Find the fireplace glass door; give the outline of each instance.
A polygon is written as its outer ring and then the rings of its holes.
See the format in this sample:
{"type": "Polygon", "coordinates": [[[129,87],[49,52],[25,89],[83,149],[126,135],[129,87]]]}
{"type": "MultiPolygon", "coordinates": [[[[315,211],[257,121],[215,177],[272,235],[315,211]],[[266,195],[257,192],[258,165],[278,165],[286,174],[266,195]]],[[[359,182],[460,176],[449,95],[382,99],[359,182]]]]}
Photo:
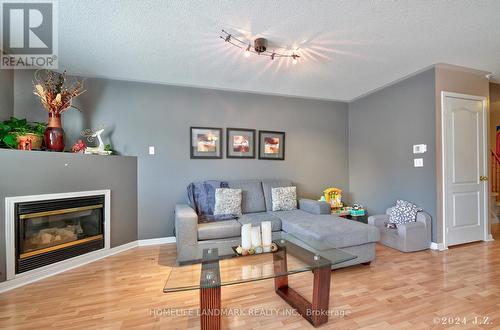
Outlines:
{"type": "Polygon", "coordinates": [[[103,208],[103,204],[94,205],[70,209],[66,209],[29,214],[20,216],[21,225],[22,231],[20,245],[20,256],[21,258],[54,250],[60,248],[70,246],[97,239],[102,239],[101,217],[102,217],[101,209],[103,208]]]}
{"type": "Polygon", "coordinates": [[[59,261],[102,248],[104,244],[104,200],[102,196],[96,197],[67,199],[63,200],[45,201],[37,203],[22,203],[17,206],[16,238],[17,272],[21,272],[59,261]]]}

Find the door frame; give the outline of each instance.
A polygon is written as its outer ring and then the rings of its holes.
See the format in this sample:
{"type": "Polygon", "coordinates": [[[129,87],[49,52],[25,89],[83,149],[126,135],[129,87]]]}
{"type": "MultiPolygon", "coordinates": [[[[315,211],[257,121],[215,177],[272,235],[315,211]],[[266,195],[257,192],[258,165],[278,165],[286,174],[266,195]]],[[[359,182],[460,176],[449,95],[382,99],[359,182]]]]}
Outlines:
{"type": "MultiPolygon", "coordinates": [[[[448,249],[447,232],[447,221],[446,212],[447,206],[446,199],[446,195],[449,188],[446,184],[446,140],[446,119],[445,115],[446,107],[445,101],[447,97],[451,97],[464,99],[482,101],[483,121],[483,136],[482,138],[484,150],[483,161],[483,175],[489,176],[489,137],[489,114],[487,110],[487,98],[483,96],[472,95],[445,91],[441,91],[441,155],[442,159],[440,172],[441,170],[442,184],[443,186],[441,200],[442,198],[442,240],[444,249],[448,249]]],[[[487,181],[483,186],[484,194],[483,209],[484,207],[483,218],[483,241],[489,241],[489,182],[487,181]]]]}

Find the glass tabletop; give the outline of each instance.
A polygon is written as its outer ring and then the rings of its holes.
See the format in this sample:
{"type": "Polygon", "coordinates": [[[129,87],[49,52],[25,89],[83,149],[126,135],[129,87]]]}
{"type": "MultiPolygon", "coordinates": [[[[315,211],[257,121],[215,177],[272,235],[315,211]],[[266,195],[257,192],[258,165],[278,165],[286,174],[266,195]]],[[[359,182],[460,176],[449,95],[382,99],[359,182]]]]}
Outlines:
{"type": "Polygon", "coordinates": [[[192,290],[230,285],[279,277],[313,270],[318,268],[327,267],[357,258],[358,257],[337,249],[331,249],[317,253],[306,249],[286,239],[279,239],[274,241],[278,246],[278,251],[253,255],[241,256],[237,255],[231,247],[221,245],[216,247],[204,249],[200,257],[189,264],[172,268],[164,288],[164,293],[192,290]]]}

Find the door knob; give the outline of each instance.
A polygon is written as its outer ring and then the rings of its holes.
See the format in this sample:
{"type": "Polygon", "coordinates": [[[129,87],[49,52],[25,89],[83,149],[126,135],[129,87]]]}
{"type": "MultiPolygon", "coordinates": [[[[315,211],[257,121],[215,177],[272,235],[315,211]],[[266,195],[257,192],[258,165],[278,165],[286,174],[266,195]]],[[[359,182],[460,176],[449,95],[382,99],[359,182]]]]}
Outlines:
{"type": "Polygon", "coordinates": [[[486,176],[480,176],[480,181],[487,181],[488,179],[488,177],[486,176]]]}

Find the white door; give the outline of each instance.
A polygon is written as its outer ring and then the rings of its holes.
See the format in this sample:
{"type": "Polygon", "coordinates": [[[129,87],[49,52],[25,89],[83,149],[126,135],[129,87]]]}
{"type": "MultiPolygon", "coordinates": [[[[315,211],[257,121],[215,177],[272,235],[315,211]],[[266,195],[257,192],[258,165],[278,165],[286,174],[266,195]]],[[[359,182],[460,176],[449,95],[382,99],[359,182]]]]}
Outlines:
{"type": "Polygon", "coordinates": [[[485,106],[485,98],[452,93],[442,92],[443,117],[444,193],[444,246],[448,246],[482,240],[486,240],[487,206],[487,167],[486,155],[487,141],[486,136],[487,132],[485,106]]]}

